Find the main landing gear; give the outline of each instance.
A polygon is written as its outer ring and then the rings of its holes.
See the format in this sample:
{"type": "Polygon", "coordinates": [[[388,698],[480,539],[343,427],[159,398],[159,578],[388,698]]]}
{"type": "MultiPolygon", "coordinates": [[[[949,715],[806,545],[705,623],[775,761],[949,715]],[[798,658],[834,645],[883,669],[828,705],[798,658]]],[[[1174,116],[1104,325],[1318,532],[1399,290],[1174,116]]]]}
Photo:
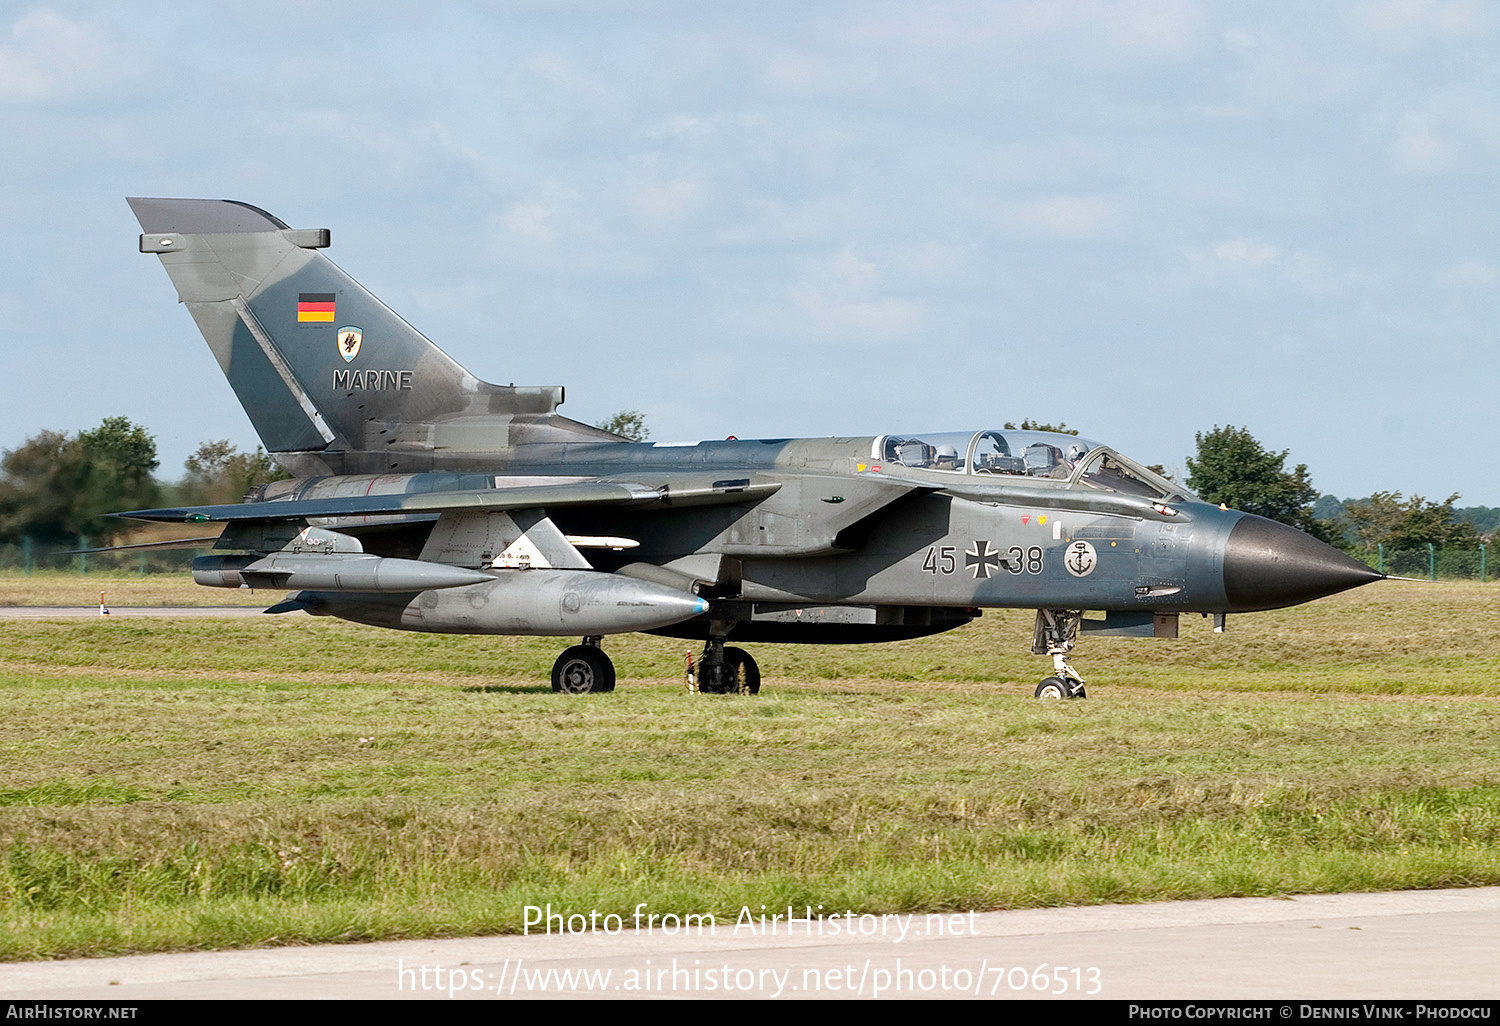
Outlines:
{"type": "Polygon", "coordinates": [[[687,689],[688,693],[757,695],[760,687],[760,671],[754,659],[742,649],[724,645],[725,637],[733,624],[715,621],[696,669],[689,663],[687,675],[687,689]]]}
{"type": "MultiPolygon", "coordinates": [[[[754,659],[743,649],[724,645],[724,634],[715,634],[709,638],[696,668],[689,662],[686,688],[691,693],[754,695],[760,690],[760,671],[754,659]]],[[[614,690],[616,678],[614,664],[600,646],[602,637],[593,636],[583,638],[582,644],[570,647],[559,656],[552,669],[551,679],[553,692],[571,694],[601,693],[614,690]]]]}
{"type": "Polygon", "coordinates": [[[1083,617],[1083,610],[1038,609],[1037,612],[1032,652],[1038,655],[1051,655],[1055,674],[1044,679],[1036,687],[1035,696],[1040,699],[1080,699],[1086,697],[1084,679],[1068,664],[1067,655],[1074,647],[1076,635],[1083,617]]]}
{"type": "Polygon", "coordinates": [[[598,636],[583,637],[583,643],[566,649],[555,662],[551,674],[553,692],[576,694],[606,692],[615,690],[615,670],[612,661],[600,646],[602,638],[598,636]]]}

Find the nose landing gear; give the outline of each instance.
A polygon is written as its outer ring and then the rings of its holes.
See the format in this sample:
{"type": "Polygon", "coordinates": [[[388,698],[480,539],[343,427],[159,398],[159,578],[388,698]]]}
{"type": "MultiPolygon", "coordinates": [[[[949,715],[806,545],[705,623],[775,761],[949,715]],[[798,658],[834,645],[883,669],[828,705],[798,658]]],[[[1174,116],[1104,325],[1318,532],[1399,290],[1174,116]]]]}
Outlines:
{"type": "Polygon", "coordinates": [[[1032,649],[1033,654],[1052,656],[1055,674],[1046,678],[1037,685],[1034,694],[1038,699],[1069,699],[1086,697],[1084,680],[1069,664],[1067,656],[1074,646],[1077,632],[1083,616],[1083,610],[1060,610],[1038,609],[1032,649]]]}

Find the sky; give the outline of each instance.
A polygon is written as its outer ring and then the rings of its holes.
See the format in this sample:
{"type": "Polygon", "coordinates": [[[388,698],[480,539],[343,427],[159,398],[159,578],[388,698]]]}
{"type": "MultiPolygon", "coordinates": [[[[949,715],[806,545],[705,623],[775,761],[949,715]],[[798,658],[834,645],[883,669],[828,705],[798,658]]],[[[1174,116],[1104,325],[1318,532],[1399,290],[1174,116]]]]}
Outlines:
{"type": "Polygon", "coordinates": [[[82,1],[0,5],[0,233],[0,450],[47,429],[75,432],[122,414],[156,435],[165,480],[206,439],[253,449],[258,439],[155,257],[141,255],[125,195],[233,198],[264,208],[295,227],[332,229],[328,256],[483,380],[567,386],[563,414],[591,423],[637,408],[656,441],[982,429],[1024,419],[1064,423],[1137,459],[1182,473],[1200,432],[1235,424],[1309,472],[1318,490],[1349,499],[1381,490],[1500,506],[1493,456],[1500,241],[1500,5],[1454,0],[1323,2],[1008,0],[993,3],[551,2],[409,4],[392,0],[125,4],[82,1]]]}

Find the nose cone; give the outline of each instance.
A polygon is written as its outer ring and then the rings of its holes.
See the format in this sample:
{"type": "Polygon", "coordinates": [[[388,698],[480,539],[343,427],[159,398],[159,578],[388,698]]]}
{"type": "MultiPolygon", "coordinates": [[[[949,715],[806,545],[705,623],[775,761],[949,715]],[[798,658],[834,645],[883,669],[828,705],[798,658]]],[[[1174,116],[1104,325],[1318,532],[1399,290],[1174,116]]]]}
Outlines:
{"type": "Polygon", "coordinates": [[[1224,587],[1231,611],[1256,611],[1295,605],[1383,578],[1381,573],[1305,533],[1275,521],[1248,514],[1236,523],[1226,543],[1223,565],[1224,587]]]}

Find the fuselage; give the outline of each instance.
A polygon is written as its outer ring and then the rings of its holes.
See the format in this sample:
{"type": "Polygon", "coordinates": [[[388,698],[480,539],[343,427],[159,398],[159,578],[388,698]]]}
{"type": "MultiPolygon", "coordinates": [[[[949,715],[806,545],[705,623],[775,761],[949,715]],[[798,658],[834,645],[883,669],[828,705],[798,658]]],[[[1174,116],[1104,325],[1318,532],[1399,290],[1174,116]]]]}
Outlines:
{"type": "MultiPolygon", "coordinates": [[[[704,582],[723,599],[777,606],[929,607],[958,610],[992,607],[1059,608],[1130,612],[1236,612],[1290,605],[1356,585],[1379,575],[1294,529],[1199,501],[1179,485],[1096,443],[1072,435],[993,429],[979,432],[677,443],[581,442],[524,444],[492,458],[473,454],[449,472],[321,477],[270,485],[265,499],[307,499],[374,494],[414,494],[606,479],[660,491],[666,505],[687,481],[720,488],[775,483],[774,493],[739,503],[663,508],[557,509],[550,516],[569,537],[622,539],[629,547],[592,549],[588,560],[601,572],[647,563],[704,582]]],[[[435,516],[345,517],[320,524],[363,537],[367,551],[415,558],[435,516]]]]}

